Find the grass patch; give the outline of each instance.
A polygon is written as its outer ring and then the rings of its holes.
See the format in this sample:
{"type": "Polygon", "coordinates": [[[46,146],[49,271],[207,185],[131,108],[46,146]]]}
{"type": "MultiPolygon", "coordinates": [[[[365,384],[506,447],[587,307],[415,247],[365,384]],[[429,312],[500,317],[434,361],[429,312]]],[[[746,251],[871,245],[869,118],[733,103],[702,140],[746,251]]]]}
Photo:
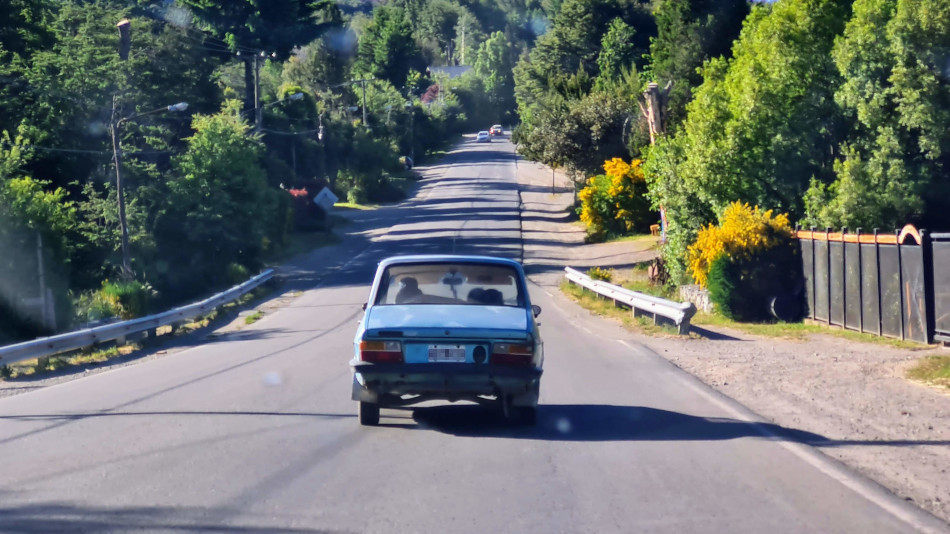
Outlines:
{"type": "Polygon", "coordinates": [[[595,315],[612,318],[619,321],[626,327],[632,330],[651,335],[679,335],[676,326],[663,324],[655,325],[649,317],[634,317],[630,309],[617,307],[613,300],[605,298],[587,289],[565,280],[560,285],[561,292],[595,315]]]}
{"type": "Polygon", "coordinates": [[[612,269],[612,274],[614,279],[613,283],[627,289],[648,295],[671,300],[676,300],[675,293],[670,287],[666,286],[653,284],[650,280],[648,271],[649,263],[646,262],[635,265],[632,269],[618,271],[612,269]]]}
{"type": "Polygon", "coordinates": [[[334,209],[343,208],[341,209],[364,210],[372,210],[377,208],[377,206],[354,203],[348,202],[338,202],[333,205],[334,209]]]}
{"type": "Polygon", "coordinates": [[[264,315],[264,313],[258,310],[253,313],[245,317],[245,324],[249,325],[254,323],[260,320],[264,315]]]}
{"type": "Polygon", "coordinates": [[[130,354],[143,346],[138,343],[128,343],[123,345],[75,351],[76,352],[42,358],[27,360],[4,366],[4,370],[0,375],[3,379],[13,379],[48,374],[63,369],[72,367],[93,365],[106,362],[113,359],[130,354]]]}
{"type": "Polygon", "coordinates": [[[938,355],[931,355],[921,360],[913,367],[908,370],[907,377],[913,379],[923,382],[929,385],[950,389],[950,356],[938,355]]]}
{"type": "Polygon", "coordinates": [[[858,342],[885,345],[903,349],[918,349],[927,347],[918,343],[869,334],[819,324],[802,322],[789,323],[785,322],[767,323],[746,323],[734,321],[718,314],[699,312],[692,318],[691,323],[700,326],[717,326],[730,328],[765,337],[803,340],[812,335],[827,335],[858,342]]]}
{"type": "Polygon", "coordinates": [[[634,242],[643,243],[645,249],[655,247],[659,242],[659,237],[648,234],[635,234],[631,235],[608,238],[605,242],[611,243],[618,242],[634,242]]]}

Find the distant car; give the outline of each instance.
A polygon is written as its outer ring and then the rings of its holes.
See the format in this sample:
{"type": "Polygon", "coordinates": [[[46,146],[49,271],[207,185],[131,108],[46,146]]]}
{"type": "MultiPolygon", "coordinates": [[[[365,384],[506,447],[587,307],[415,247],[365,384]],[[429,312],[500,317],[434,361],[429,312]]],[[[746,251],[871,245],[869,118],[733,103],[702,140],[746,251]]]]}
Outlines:
{"type": "Polygon", "coordinates": [[[536,423],[543,358],[543,347],[536,318],[542,309],[531,304],[522,266],[514,260],[480,256],[447,256],[426,255],[389,258],[380,263],[354,341],[352,400],[359,401],[359,420],[362,425],[378,425],[381,408],[403,406],[433,400],[463,400],[497,406],[506,417],[528,426],[536,423]]]}
{"type": "Polygon", "coordinates": [[[490,131],[489,131],[491,135],[503,135],[503,129],[502,125],[500,125],[496,124],[491,127],[490,131]]]}
{"type": "Polygon", "coordinates": [[[476,142],[491,142],[491,136],[489,132],[487,131],[480,131],[479,133],[478,131],[476,138],[476,142]]]}

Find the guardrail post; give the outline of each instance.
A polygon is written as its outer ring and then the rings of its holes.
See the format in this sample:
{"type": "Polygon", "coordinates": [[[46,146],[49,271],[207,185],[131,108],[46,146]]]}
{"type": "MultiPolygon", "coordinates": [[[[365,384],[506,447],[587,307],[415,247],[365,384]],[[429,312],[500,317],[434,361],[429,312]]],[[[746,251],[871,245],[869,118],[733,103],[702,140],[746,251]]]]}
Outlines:
{"type": "Polygon", "coordinates": [[[682,320],[678,326],[678,333],[681,335],[688,335],[690,331],[690,325],[691,319],[697,312],[696,306],[691,302],[690,305],[685,311],[684,316],[682,320]]]}

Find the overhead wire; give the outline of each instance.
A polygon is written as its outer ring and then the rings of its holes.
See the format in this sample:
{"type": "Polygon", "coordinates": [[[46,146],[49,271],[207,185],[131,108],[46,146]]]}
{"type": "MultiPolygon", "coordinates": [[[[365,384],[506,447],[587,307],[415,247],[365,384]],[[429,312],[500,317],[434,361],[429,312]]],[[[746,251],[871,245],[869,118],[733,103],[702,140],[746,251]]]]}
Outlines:
{"type": "MultiPolygon", "coordinates": [[[[50,152],[75,153],[80,154],[105,155],[113,155],[113,150],[107,150],[72,149],[57,147],[52,147],[30,144],[18,144],[5,141],[0,141],[0,146],[8,148],[18,148],[22,150],[38,150],[50,152]]],[[[166,150],[162,151],[148,150],[139,151],[135,150],[123,149],[123,153],[130,156],[139,155],[153,155],[174,154],[179,152],[166,150]]]]}

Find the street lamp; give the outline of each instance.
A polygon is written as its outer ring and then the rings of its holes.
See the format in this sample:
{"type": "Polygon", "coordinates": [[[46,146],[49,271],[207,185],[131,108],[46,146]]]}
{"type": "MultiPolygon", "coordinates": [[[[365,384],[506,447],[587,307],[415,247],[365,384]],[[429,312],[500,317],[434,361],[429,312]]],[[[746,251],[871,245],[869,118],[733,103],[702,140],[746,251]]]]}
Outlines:
{"type": "MultiPolygon", "coordinates": [[[[124,195],[122,184],[122,151],[120,143],[120,129],[123,124],[135,118],[164,111],[173,112],[185,111],[189,105],[185,102],[181,102],[176,104],[165,106],[146,112],[136,113],[118,120],[113,120],[111,131],[116,171],[116,181],[117,199],[119,211],[119,221],[121,233],[122,265],[123,276],[130,279],[132,272],[130,263],[128,229],[126,219],[124,195]]],[[[116,106],[114,102],[113,111],[116,106]]]]}

